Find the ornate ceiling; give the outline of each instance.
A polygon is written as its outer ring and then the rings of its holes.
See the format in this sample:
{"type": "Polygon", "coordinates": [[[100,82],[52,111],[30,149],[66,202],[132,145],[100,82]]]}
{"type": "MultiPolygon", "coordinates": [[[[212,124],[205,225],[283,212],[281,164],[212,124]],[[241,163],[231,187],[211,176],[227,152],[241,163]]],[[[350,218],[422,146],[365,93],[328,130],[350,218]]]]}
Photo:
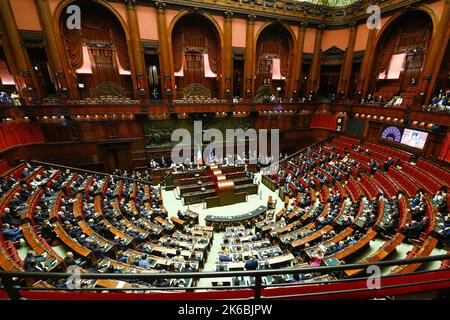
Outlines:
{"type": "Polygon", "coordinates": [[[359,0],[298,0],[296,1],[303,2],[308,2],[314,4],[325,6],[335,7],[336,6],[346,6],[354,3],[359,0]]]}

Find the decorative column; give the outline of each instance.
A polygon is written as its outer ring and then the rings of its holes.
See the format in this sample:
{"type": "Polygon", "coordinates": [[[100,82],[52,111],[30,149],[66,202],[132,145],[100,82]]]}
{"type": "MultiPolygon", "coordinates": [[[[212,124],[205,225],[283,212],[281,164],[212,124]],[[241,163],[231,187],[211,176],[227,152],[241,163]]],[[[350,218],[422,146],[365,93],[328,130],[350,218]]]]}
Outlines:
{"type": "Polygon", "coordinates": [[[254,47],[254,22],[257,16],[253,15],[248,15],[247,21],[246,42],[245,54],[244,75],[244,86],[243,84],[244,92],[244,98],[252,98],[254,93],[253,85],[254,83],[254,54],[255,56],[254,47]]]}
{"type": "Polygon", "coordinates": [[[14,55],[10,47],[10,45],[6,35],[3,31],[4,29],[3,24],[1,18],[0,21],[0,33],[0,43],[1,47],[3,50],[5,57],[10,73],[13,78],[15,83],[19,83],[20,81],[18,78],[18,73],[16,69],[16,67],[14,55]]]}
{"type": "Polygon", "coordinates": [[[124,0],[127,10],[127,17],[130,33],[131,43],[132,51],[131,49],[134,65],[135,89],[134,87],[136,97],[144,98],[148,96],[148,87],[144,61],[143,52],[140,39],[140,35],[138,19],[136,11],[136,0],[124,0]]]}
{"type": "Polygon", "coordinates": [[[373,59],[375,48],[375,38],[377,33],[377,29],[373,28],[375,29],[370,29],[367,42],[366,49],[364,55],[363,61],[361,65],[360,76],[358,84],[357,89],[361,96],[358,98],[365,97],[367,92],[370,81],[370,76],[372,72],[372,67],[373,59]]]}
{"type": "Polygon", "coordinates": [[[426,99],[421,103],[428,103],[432,95],[438,71],[434,72],[436,68],[439,69],[441,65],[443,57],[441,53],[445,52],[445,46],[442,45],[446,43],[445,38],[450,27],[450,0],[446,0],[445,3],[443,12],[435,35],[432,41],[429,52],[424,59],[425,62],[423,72],[418,85],[422,97],[426,99]]]}
{"type": "Polygon", "coordinates": [[[344,92],[344,96],[347,96],[349,87],[352,68],[354,50],[356,41],[357,31],[357,24],[353,22],[350,25],[351,28],[350,33],[347,50],[346,51],[345,60],[343,65],[339,83],[338,88],[338,92],[344,92]]]}
{"type": "Polygon", "coordinates": [[[158,33],[160,49],[159,55],[160,59],[161,79],[162,77],[161,86],[163,91],[163,95],[164,99],[173,99],[175,93],[174,86],[174,73],[171,69],[170,57],[172,56],[170,53],[166,19],[165,12],[166,3],[158,1],[154,3],[157,9],[157,17],[158,33]]]}
{"type": "Polygon", "coordinates": [[[23,97],[32,97],[34,96],[40,98],[43,96],[41,87],[39,84],[38,80],[32,71],[25,49],[22,44],[13,13],[9,0],[0,0],[0,17],[3,23],[4,30],[10,46],[15,62],[17,75],[16,80],[18,81],[17,85],[22,96],[23,97]]]}
{"type": "Polygon", "coordinates": [[[292,77],[292,91],[294,96],[297,96],[301,89],[303,78],[302,72],[303,70],[303,59],[304,45],[305,35],[307,24],[306,22],[301,22],[298,27],[298,35],[296,47],[296,53],[295,57],[294,55],[293,72],[290,76],[292,77]]]}
{"type": "Polygon", "coordinates": [[[45,39],[46,50],[48,58],[55,80],[55,84],[56,90],[63,98],[74,97],[78,94],[74,86],[68,85],[68,80],[66,77],[66,73],[63,67],[62,59],[57,47],[55,34],[52,21],[52,17],[49,5],[48,0],[35,0],[45,39]]]}
{"type": "Polygon", "coordinates": [[[225,11],[224,38],[224,56],[225,60],[224,63],[225,69],[223,74],[224,74],[225,83],[224,88],[224,97],[227,99],[231,99],[233,95],[233,68],[232,45],[232,20],[233,12],[229,11],[225,11]]]}
{"type": "Polygon", "coordinates": [[[323,33],[324,28],[326,27],[323,25],[319,25],[317,30],[316,32],[315,41],[315,45],[313,59],[310,73],[310,77],[309,82],[308,91],[313,92],[317,92],[319,87],[320,67],[321,45],[323,33]]]}

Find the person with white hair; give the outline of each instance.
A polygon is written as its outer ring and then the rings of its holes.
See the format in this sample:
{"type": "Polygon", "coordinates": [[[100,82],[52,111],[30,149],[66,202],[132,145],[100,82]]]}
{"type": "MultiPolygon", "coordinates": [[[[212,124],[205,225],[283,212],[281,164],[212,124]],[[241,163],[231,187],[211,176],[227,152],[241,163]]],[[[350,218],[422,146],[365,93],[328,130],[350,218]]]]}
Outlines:
{"type": "Polygon", "coordinates": [[[2,230],[2,234],[5,239],[5,240],[9,241],[8,240],[14,243],[20,241],[20,239],[23,239],[22,227],[15,228],[11,226],[8,224],[4,224],[2,230]]]}
{"type": "Polygon", "coordinates": [[[6,207],[3,211],[3,214],[1,215],[2,221],[5,224],[13,225],[15,226],[19,225],[21,221],[15,217],[14,216],[11,212],[10,208],[6,207]]]}

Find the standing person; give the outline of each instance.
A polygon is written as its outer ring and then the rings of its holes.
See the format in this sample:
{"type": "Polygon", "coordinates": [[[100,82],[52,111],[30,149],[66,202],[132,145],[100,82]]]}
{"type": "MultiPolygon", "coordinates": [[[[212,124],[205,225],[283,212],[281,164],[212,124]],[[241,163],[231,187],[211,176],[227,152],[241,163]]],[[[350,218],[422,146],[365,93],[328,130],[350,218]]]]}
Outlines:
{"type": "Polygon", "coordinates": [[[15,91],[11,94],[12,103],[13,101],[13,106],[21,106],[21,103],[19,94],[15,91]]]}
{"type": "Polygon", "coordinates": [[[311,267],[319,267],[322,263],[324,256],[324,252],[322,248],[318,248],[318,250],[312,255],[310,263],[311,267]]]}

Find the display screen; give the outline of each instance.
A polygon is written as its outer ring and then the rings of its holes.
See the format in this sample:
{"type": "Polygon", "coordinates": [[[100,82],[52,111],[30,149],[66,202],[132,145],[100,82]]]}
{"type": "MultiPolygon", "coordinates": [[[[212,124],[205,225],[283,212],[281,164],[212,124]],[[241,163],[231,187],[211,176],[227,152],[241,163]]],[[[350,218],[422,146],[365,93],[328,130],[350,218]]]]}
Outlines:
{"type": "Polygon", "coordinates": [[[424,148],[428,135],[428,133],[409,129],[405,129],[402,136],[401,143],[407,145],[411,147],[422,149],[424,148]]]}
{"type": "Polygon", "coordinates": [[[402,129],[398,128],[400,127],[392,126],[387,126],[383,131],[381,137],[383,139],[399,143],[401,142],[402,134],[402,129]]]}

